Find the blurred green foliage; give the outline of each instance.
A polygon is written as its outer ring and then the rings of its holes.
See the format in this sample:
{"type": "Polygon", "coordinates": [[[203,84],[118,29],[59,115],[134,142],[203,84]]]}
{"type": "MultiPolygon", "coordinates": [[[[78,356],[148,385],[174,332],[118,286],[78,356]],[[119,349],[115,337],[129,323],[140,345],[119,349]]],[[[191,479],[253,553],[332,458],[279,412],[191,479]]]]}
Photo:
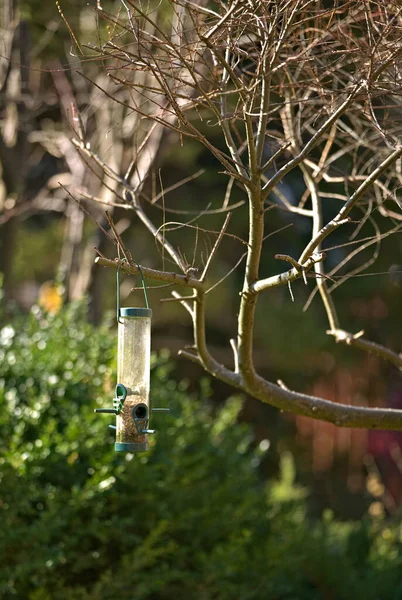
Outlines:
{"type": "Polygon", "coordinates": [[[395,600],[402,597],[400,570],[402,566],[401,526],[381,520],[341,524],[328,515],[318,522],[310,522],[306,513],[306,491],[294,484],[294,464],[290,454],[281,455],[281,479],[262,484],[259,475],[260,461],[270,444],[265,440],[256,448],[249,428],[236,422],[242,400],[234,396],[217,412],[210,407],[208,381],[201,381],[197,396],[189,394],[186,381],[175,382],[170,375],[171,364],[166,353],[153,358],[152,397],[157,405],[171,407],[171,415],[155,417],[153,424],[158,429],[149,454],[123,455],[114,453],[107,419],[92,413],[96,405],[110,406],[114,380],[114,337],[106,327],[95,330],[87,324],[83,305],[72,305],[54,317],[36,310],[2,327],[0,337],[0,598],[6,600],[162,600],[303,599],[352,598],[395,600]]]}

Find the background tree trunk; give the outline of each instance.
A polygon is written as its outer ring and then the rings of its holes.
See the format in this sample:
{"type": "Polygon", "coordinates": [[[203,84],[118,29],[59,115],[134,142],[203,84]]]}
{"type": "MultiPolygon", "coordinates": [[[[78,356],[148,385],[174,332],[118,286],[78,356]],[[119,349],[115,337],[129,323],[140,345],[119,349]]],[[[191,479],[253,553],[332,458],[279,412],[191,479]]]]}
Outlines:
{"type": "MultiPolygon", "coordinates": [[[[30,44],[28,24],[19,17],[19,0],[5,0],[2,27],[4,34],[6,53],[6,58],[0,59],[0,112],[2,119],[2,127],[0,135],[0,161],[2,170],[3,188],[3,198],[6,208],[17,207],[23,200],[24,195],[29,192],[24,185],[27,172],[29,153],[28,134],[31,127],[31,118],[27,105],[27,101],[29,93],[29,48],[30,44]]],[[[4,294],[6,299],[12,297],[13,262],[18,232],[18,216],[12,216],[1,229],[0,271],[3,275],[4,294]]]]}

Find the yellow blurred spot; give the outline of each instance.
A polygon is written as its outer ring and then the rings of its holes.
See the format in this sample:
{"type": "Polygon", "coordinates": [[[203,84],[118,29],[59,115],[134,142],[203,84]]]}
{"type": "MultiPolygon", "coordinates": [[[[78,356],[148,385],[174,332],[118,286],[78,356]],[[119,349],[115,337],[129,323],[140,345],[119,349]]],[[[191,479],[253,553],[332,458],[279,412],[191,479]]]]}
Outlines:
{"type": "Polygon", "coordinates": [[[68,464],[72,465],[72,463],[73,465],[78,458],[79,458],[79,454],[77,452],[73,452],[68,456],[67,460],[68,464]]]}
{"type": "Polygon", "coordinates": [[[384,485],[382,484],[380,479],[377,474],[372,473],[368,476],[366,485],[367,489],[372,496],[376,497],[380,497],[384,495],[385,491],[384,485]]]}
{"type": "Polygon", "coordinates": [[[39,295],[38,302],[41,307],[46,311],[52,313],[57,313],[60,309],[62,305],[62,295],[59,287],[49,280],[48,282],[43,283],[39,290],[39,295]]]}
{"type": "Polygon", "coordinates": [[[385,513],[384,505],[381,502],[377,501],[370,504],[368,511],[371,517],[384,517],[385,513]]]}

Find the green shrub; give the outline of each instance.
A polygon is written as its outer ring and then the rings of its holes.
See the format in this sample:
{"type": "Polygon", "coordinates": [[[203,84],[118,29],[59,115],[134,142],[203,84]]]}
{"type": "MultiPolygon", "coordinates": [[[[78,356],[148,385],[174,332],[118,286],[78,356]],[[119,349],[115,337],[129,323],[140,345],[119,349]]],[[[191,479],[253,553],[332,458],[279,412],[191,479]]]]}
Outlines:
{"type": "Polygon", "coordinates": [[[134,456],[114,453],[108,417],[92,413],[96,405],[110,406],[113,393],[115,338],[107,329],[94,330],[86,323],[84,309],[74,305],[55,316],[46,316],[37,311],[2,328],[0,336],[0,598],[23,600],[266,600],[349,599],[353,597],[387,600],[402,599],[400,527],[380,521],[341,524],[328,517],[313,525],[306,517],[305,491],[295,486],[291,456],[282,455],[281,481],[260,482],[258,469],[263,451],[253,447],[250,429],[236,422],[241,405],[239,398],[229,399],[217,414],[209,407],[207,382],[201,382],[199,398],[188,393],[185,382],[176,383],[170,376],[170,363],[165,355],[153,358],[152,395],[155,404],[172,408],[170,415],[157,415],[153,423],[158,431],[149,453],[134,456]]]}

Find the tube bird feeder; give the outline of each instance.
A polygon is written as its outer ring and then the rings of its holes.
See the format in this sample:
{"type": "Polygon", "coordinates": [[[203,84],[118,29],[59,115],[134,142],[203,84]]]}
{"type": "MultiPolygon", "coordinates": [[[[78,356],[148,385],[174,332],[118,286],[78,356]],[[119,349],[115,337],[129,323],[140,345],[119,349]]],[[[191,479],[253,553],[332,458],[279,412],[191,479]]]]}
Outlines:
{"type": "Polygon", "coordinates": [[[117,377],[122,394],[126,396],[121,411],[116,417],[116,437],[115,450],[132,452],[149,450],[147,434],[154,431],[148,429],[150,410],[149,394],[150,372],[150,343],[152,310],[148,308],[121,308],[119,317],[118,330],[118,368],[117,377]]]}
{"type": "Polygon", "coordinates": [[[116,426],[110,425],[116,432],[115,450],[119,452],[140,452],[149,450],[148,435],[155,432],[148,427],[151,412],[166,412],[170,409],[158,408],[151,409],[149,396],[150,388],[150,360],[151,338],[151,323],[152,311],[149,307],[147,294],[144,279],[140,270],[147,308],[134,307],[120,308],[120,269],[117,268],[117,310],[118,332],[117,382],[112,409],[95,409],[96,413],[116,414],[116,426]]]}

